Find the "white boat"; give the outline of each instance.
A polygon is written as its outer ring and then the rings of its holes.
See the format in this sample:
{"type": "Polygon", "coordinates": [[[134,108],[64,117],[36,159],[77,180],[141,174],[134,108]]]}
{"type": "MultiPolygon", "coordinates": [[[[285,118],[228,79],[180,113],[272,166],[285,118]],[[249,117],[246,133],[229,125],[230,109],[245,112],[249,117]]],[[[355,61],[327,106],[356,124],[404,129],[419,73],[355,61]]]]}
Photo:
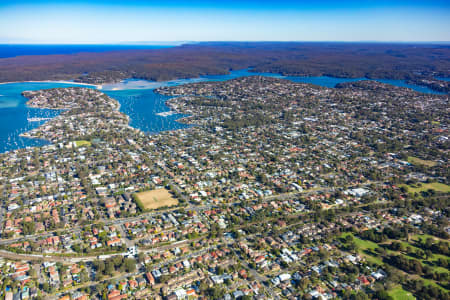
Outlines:
{"type": "Polygon", "coordinates": [[[37,122],[44,121],[52,119],[50,118],[34,117],[33,117],[29,118],[27,118],[27,121],[30,122],[37,122]]]}
{"type": "Polygon", "coordinates": [[[155,114],[162,117],[166,117],[177,113],[173,111],[167,111],[169,112],[163,112],[157,113],[155,114]]]}

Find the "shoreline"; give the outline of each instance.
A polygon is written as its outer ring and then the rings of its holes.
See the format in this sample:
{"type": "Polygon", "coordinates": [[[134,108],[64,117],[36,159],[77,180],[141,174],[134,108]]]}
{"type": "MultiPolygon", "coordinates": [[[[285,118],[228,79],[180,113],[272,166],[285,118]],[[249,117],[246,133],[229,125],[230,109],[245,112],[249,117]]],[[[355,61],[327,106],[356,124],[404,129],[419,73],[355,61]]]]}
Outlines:
{"type": "MultiPolygon", "coordinates": [[[[198,79],[202,79],[202,75],[198,77],[178,78],[167,80],[154,80],[131,78],[125,78],[115,82],[109,82],[101,84],[93,84],[78,82],[64,80],[60,80],[24,81],[0,82],[0,85],[4,84],[25,83],[57,83],[88,86],[94,87],[98,90],[103,90],[104,85],[108,85],[122,83],[130,79],[134,79],[146,81],[153,83],[160,83],[181,80],[198,79]]],[[[421,93],[441,95],[448,95],[450,92],[443,90],[441,90],[427,84],[422,84],[410,79],[401,79],[379,78],[366,78],[362,79],[365,80],[383,82],[383,80],[399,80],[406,84],[429,89],[431,91],[429,92],[417,90],[412,87],[407,87],[392,83],[386,83],[398,87],[409,88],[421,93]]],[[[269,74],[278,75],[282,79],[292,81],[286,77],[301,77],[306,78],[327,77],[339,79],[353,79],[347,82],[359,81],[360,78],[340,77],[336,77],[327,75],[315,76],[302,76],[291,74],[293,75],[278,73],[267,73],[269,74]]],[[[250,76],[259,76],[268,77],[265,75],[260,75],[265,72],[254,72],[254,75],[243,75],[243,77],[250,76]]],[[[309,82],[295,81],[293,82],[318,85],[322,87],[326,87],[328,86],[309,82]]],[[[114,88],[106,91],[112,91],[125,90],[120,88],[114,88]]],[[[127,88],[133,90],[142,88],[127,88]]],[[[154,88],[148,88],[155,90],[160,87],[156,87],[154,88]]],[[[250,69],[248,73],[253,73],[250,69]]],[[[191,82],[183,83],[184,84],[188,84],[191,82]]],[[[235,71],[241,71],[240,69],[235,71]]],[[[336,88],[335,86],[330,88],[336,88]]],[[[233,72],[232,70],[229,74],[233,72]]]]}
{"type": "MultiPolygon", "coordinates": [[[[121,106],[120,102],[116,99],[106,94],[102,89],[103,85],[88,84],[76,82],[66,81],[45,80],[43,81],[26,81],[4,82],[0,82],[0,85],[8,84],[21,83],[59,83],[84,86],[91,86],[96,88],[100,92],[106,95],[110,98],[116,103],[116,107],[114,109],[122,114],[126,117],[128,122],[126,126],[130,129],[135,131],[139,131],[145,134],[145,131],[139,128],[134,127],[130,125],[131,119],[129,115],[125,113],[120,111],[121,106]]],[[[50,140],[44,139],[31,135],[30,132],[34,129],[36,129],[53,120],[56,118],[60,117],[60,114],[54,117],[35,128],[29,130],[18,134],[19,137],[32,140],[39,140],[49,144],[53,144],[50,140]]],[[[173,97],[163,102],[168,109],[169,107],[169,112],[165,112],[171,115],[175,114],[179,114],[183,115],[183,113],[174,108],[171,104],[170,106],[170,101],[178,97],[173,97]]],[[[186,125],[194,126],[197,124],[193,124],[188,121],[192,116],[190,115],[186,115],[176,119],[175,122],[186,125]]],[[[56,110],[63,111],[68,110],[65,108],[45,108],[29,104],[30,99],[27,99],[25,105],[30,108],[56,110]]],[[[0,153],[6,153],[30,147],[42,147],[40,146],[25,146],[27,147],[8,150],[0,153]]],[[[156,91],[158,89],[154,87],[155,93],[161,94],[156,91]]],[[[179,129],[171,129],[167,131],[177,130],[179,129]]],[[[163,133],[165,131],[158,131],[163,133]]],[[[62,88],[67,88],[65,87],[59,87],[62,88]]]]}
{"type": "MultiPolygon", "coordinates": [[[[125,116],[127,120],[127,127],[132,130],[141,132],[145,134],[145,131],[139,128],[134,127],[130,124],[131,120],[130,116],[124,112],[120,112],[121,103],[116,99],[108,95],[97,86],[92,84],[74,83],[66,81],[24,81],[22,82],[4,82],[0,84],[19,83],[35,82],[37,83],[41,82],[48,83],[64,83],[80,85],[88,85],[97,87],[96,90],[104,94],[113,100],[116,104],[114,110],[119,112],[125,116]]],[[[34,136],[29,134],[31,131],[38,128],[51,121],[61,116],[59,113],[58,115],[45,122],[37,127],[21,133],[17,135],[22,138],[33,140],[39,140],[52,145],[53,143],[49,140],[34,136]]],[[[46,109],[53,110],[66,111],[68,108],[45,108],[29,104],[30,100],[28,97],[25,103],[26,107],[38,109],[46,109]]],[[[164,101],[164,105],[169,108],[172,114],[183,114],[175,110],[167,103],[167,102],[173,98],[164,101]]],[[[26,146],[15,149],[12,149],[5,151],[0,152],[0,154],[7,153],[30,147],[42,147],[40,146],[26,146]]],[[[193,125],[183,121],[183,119],[191,116],[185,116],[175,120],[177,123],[188,125],[193,125]]],[[[67,87],[59,87],[62,88],[69,88],[67,87]]],[[[176,129],[170,129],[173,130],[178,130],[176,129]]],[[[162,130],[158,132],[163,132],[162,130]]]]}
{"type": "MultiPolygon", "coordinates": [[[[54,143],[50,140],[45,139],[35,136],[28,134],[32,131],[41,127],[48,122],[49,122],[56,119],[57,118],[62,116],[59,114],[35,128],[29,130],[21,133],[20,132],[19,137],[24,138],[35,140],[40,140],[45,142],[49,145],[53,145],[54,143]]],[[[122,114],[126,117],[127,121],[127,127],[133,130],[136,130],[141,131],[140,129],[132,127],[129,123],[130,123],[130,117],[126,114],[120,111],[121,104],[118,100],[107,95],[103,92],[99,90],[97,90],[101,93],[105,95],[112,100],[116,105],[117,106],[113,108],[113,111],[116,111],[122,114]]],[[[59,110],[64,111],[71,110],[68,108],[46,108],[28,104],[32,100],[28,98],[24,96],[24,97],[28,99],[26,103],[25,104],[27,107],[41,109],[59,110]]],[[[8,153],[12,151],[16,151],[25,148],[20,148],[16,149],[10,150],[4,152],[0,152],[0,154],[4,153],[8,153]]],[[[43,147],[41,146],[29,146],[31,147],[43,147]]]]}
{"type": "MultiPolygon", "coordinates": [[[[177,97],[173,97],[165,101],[164,104],[166,106],[170,109],[171,115],[177,114],[186,115],[182,117],[175,120],[175,122],[177,122],[181,124],[193,126],[198,126],[198,124],[189,123],[189,118],[191,118],[194,116],[192,115],[188,115],[178,110],[171,102],[173,100],[180,97],[181,96],[175,96],[177,97]]],[[[164,95],[164,94],[159,93],[159,94],[164,95]]]]}
{"type": "Polygon", "coordinates": [[[99,85],[84,83],[68,81],[60,81],[50,80],[46,80],[44,81],[23,81],[5,82],[0,82],[0,85],[6,84],[25,83],[54,83],[71,84],[75,85],[92,86],[99,90],[103,89],[103,85],[99,85]]]}

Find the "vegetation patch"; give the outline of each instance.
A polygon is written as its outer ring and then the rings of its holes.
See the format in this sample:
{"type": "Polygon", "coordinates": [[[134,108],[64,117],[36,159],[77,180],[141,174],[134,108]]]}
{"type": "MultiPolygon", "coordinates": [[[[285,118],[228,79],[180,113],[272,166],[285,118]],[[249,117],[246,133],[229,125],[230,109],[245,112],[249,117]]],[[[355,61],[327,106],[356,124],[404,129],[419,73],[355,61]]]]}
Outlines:
{"type": "Polygon", "coordinates": [[[390,296],[395,300],[412,300],[416,299],[410,292],[406,291],[401,287],[400,286],[388,291],[389,296],[390,296]]]}
{"type": "Polygon", "coordinates": [[[356,237],[351,233],[345,233],[341,235],[343,236],[341,237],[346,237],[350,235],[353,237],[353,240],[357,246],[359,250],[373,250],[379,246],[374,242],[366,240],[361,239],[356,237]]]}
{"type": "Polygon", "coordinates": [[[175,198],[173,196],[166,188],[154,189],[156,190],[147,191],[135,194],[138,201],[137,202],[138,206],[143,208],[143,210],[157,209],[163,207],[169,207],[174,206],[178,204],[178,200],[175,198]]]}
{"type": "Polygon", "coordinates": [[[79,140],[74,142],[76,147],[89,146],[90,146],[93,144],[89,141],[83,140],[79,140]]]}
{"type": "Polygon", "coordinates": [[[377,255],[375,255],[375,249],[379,247],[378,246],[375,242],[370,241],[361,239],[356,237],[351,233],[343,233],[340,237],[351,243],[354,243],[355,246],[355,250],[357,250],[359,254],[365,257],[367,261],[380,265],[384,264],[383,263],[382,258],[377,255]]]}
{"type": "Polygon", "coordinates": [[[437,192],[441,192],[448,193],[450,192],[450,186],[442,183],[436,182],[432,182],[434,183],[424,183],[413,185],[404,185],[410,193],[416,193],[425,192],[429,190],[433,190],[437,192]]]}
{"type": "MultiPolygon", "coordinates": [[[[380,265],[388,264],[398,269],[410,274],[416,274],[428,289],[430,285],[443,291],[447,291],[447,287],[444,283],[448,277],[448,249],[448,245],[446,241],[434,238],[428,235],[415,235],[411,242],[395,239],[384,239],[379,242],[372,241],[355,237],[352,233],[345,233],[341,235],[340,241],[344,243],[343,247],[347,250],[357,251],[361,255],[365,257],[367,261],[380,265]]],[[[380,237],[376,235],[371,238],[376,239],[380,237]]],[[[409,299],[407,298],[398,298],[401,299],[409,299]]]]}
{"type": "Polygon", "coordinates": [[[438,164],[434,161],[428,160],[423,160],[419,158],[411,156],[408,157],[408,162],[414,165],[423,165],[429,167],[433,167],[438,164]]]}

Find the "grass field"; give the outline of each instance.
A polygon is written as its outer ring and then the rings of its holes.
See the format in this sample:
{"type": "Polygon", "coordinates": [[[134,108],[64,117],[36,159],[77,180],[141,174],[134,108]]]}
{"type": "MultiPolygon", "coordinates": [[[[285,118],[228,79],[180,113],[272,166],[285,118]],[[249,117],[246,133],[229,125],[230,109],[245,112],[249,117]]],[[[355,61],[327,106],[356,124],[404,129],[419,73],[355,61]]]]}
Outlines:
{"type": "Polygon", "coordinates": [[[367,240],[363,240],[356,237],[355,236],[354,240],[357,245],[359,249],[364,250],[373,250],[379,246],[375,243],[367,240]]]}
{"type": "MultiPolygon", "coordinates": [[[[358,253],[362,256],[369,262],[371,262],[381,266],[383,265],[383,261],[381,257],[377,255],[374,250],[379,246],[377,244],[371,241],[361,239],[356,237],[351,233],[344,233],[339,237],[345,237],[349,235],[353,235],[353,240],[358,248],[358,253]]],[[[448,259],[448,257],[444,255],[437,254],[433,254],[433,257],[427,260],[422,258],[420,259],[410,256],[405,253],[401,254],[410,259],[415,259],[419,261],[424,265],[428,265],[435,271],[445,273],[449,271],[442,267],[436,265],[436,262],[439,258],[448,259]]],[[[412,295],[408,296],[404,290],[400,286],[399,288],[394,289],[389,292],[394,299],[415,299],[412,295]],[[395,296],[391,294],[391,293],[395,293],[395,296]]],[[[448,291],[433,280],[421,277],[421,278],[425,283],[427,285],[432,285],[446,291],[448,291]]],[[[412,244],[405,241],[396,240],[403,244],[405,249],[408,246],[415,250],[419,249],[412,244]]],[[[428,235],[415,235],[411,238],[416,241],[420,239],[428,237],[433,237],[428,235]]],[[[385,249],[388,254],[393,255],[391,254],[398,255],[402,252],[385,249]]],[[[384,243],[389,243],[394,240],[389,240],[384,243]]]]}
{"type": "Polygon", "coordinates": [[[450,186],[448,186],[448,185],[436,182],[432,182],[434,183],[422,183],[421,186],[416,186],[404,185],[410,193],[419,193],[423,191],[427,191],[427,190],[431,189],[438,192],[443,192],[447,193],[450,192],[450,186]]]}
{"type": "Polygon", "coordinates": [[[411,239],[415,241],[422,241],[428,239],[426,238],[431,238],[436,241],[448,241],[446,240],[432,235],[426,234],[415,234],[411,236],[411,239]]]}
{"type": "Polygon", "coordinates": [[[360,239],[354,236],[353,234],[349,233],[345,233],[341,235],[341,237],[345,237],[349,235],[353,235],[353,240],[357,246],[359,254],[360,254],[366,258],[366,260],[379,265],[382,265],[383,263],[381,258],[377,256],[369,254],[366,253],[365,250],[370,250],[368,251],[372,252],[379,246],[375,243],[370,241],[360,239]]]}
{"type": "Polygon", "coordinates": [[[408,162],[415,165],[423,165],[428,167],[432,167],[436,165],[437,163],[433,161],[427,160],[423,160],[419,158],[411,156],[408,157],[408,162]]]}
{"type": "Polygon", "coordinates": [[[156,209],[167,206],[168,207],[173,206],[178,204],[178,200],[172,196],[168,190],[164,188],[160,188],[162,189],[157,189],[149,191],[139,193],[135,194],[145,209],[156,209]]]}
{"type": "Polygon", "coordinates": [[[82,140],[78,140],[80,141],[75,141],[75,143],[76,147],[87,146],[91,146],[91,142],[90,141],[82,140]]]}
{"type": "Polygon", "coordinates": [[[343,237],[345,237],[349,235],[352,235],[353,237],[354,242],[355,242],[359,249],[364,250],[368,250],[366,249],[373,250],[379,246],[375,243],[371,241],[365,240],[360,239],[356,237],[351,233],[344,233],[340,236],[343,237]]]}
{"type": "MultiPolygon", "coordinates": [[[[447,269],[439,266],[437,264],[438,259],[441,258],[445,260],[449,259],[447,256],[440,254],[433,253],[432,258],[428,258],[428,259],[413,257],[405,253],[403,255],[409,258],[410,259],[415,259],[419,261],[424,265],[428,265],[429,266],[435,271],[437,271],[443,273],[447,273],[448,271],[447,269]]],[[[419,250],[419,248],[418,248],[411,243],[409,243],[405,241],[401,241],[397,240],[397,242],[399,242],[404,245],[403,246],[405,250],[408,246],[409,247],[415,251],[419,250]]],[[[435,239],[437,239],[435,237],[428,235],[414,235],[412,239],[412,240],[417,241],[431,237],[435,239]]],[[[391,252],[395,252],[393,251],[388,251],[391,252]]]]}
{"type": "Polygon", "coordinates": [[[406,291],[401,287],[397,287],[393,289],[387,292],[394,300],[412,300],[416,299],[411,293],[406,291]]]}

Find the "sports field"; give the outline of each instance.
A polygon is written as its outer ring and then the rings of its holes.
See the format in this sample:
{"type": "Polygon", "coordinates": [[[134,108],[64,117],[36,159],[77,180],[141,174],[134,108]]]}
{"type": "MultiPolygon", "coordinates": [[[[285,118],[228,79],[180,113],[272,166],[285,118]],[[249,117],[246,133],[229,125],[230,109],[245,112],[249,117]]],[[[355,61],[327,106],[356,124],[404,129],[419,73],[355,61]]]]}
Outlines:
{"type": "Polygon", "coordinates": [[[434,183],[423,183],[419,185],[412,186],[410,185],[402,185],[407,188],[408,192],[413,193],[417,192],[418,193],[429,190],[430,189],[439,192],[447,193],[450,192],[450,186],[447,185],[442,183],[436,182],[432,182],[434,183]]]}
{"type": "Polygon", "coordinates": [[[172,196],[172,195],[168,190],[163,188],[152,190],[135,194],[139,200],[144,208],[145,209],[157,209],[161,207],[167,206],[168,207],[173,206],[178,204],[178,200],[172,196]]]}
{"type": "Polygon", "coordinates": [[[423,165],[429,167],[434,167],[437,163],[435,161],[427,160],[423,160],[419,158],[411,156],[408,157],[408,162],[415,165],[423,165]]]}

